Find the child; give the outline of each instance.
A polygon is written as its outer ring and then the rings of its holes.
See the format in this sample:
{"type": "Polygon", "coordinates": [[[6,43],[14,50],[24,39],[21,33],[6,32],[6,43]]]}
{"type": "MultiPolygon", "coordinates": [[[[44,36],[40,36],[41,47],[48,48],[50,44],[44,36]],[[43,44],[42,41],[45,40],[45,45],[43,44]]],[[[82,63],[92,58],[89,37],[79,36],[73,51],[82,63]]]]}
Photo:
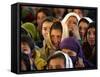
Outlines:
{"type": "Polygon", "coordinates": [[[82,43],[81,44],[83,44],[83,42],[87,41],[86,40],[85,36],[88,26],[89,28],[89,23],[93,22],[92,19],[91,19],[88,17],[85,17],[81,18],[78,24],[79,28],[79,31],[81,38],[82,43]]]}
{"type": "Polygon", "coordinates": [[[48,64],[47,65],[47,69],[60,69],[73,68],[73,65],[71,60],[69,56],[61,51],[57,51],[49,57],[47,62],[48,64]]]}
{"type": "Polygon", "coordinates": [[[32,37],[31,39],[30,37],[25,35],[21,35],[21,70],[24,71],[36,70],[40,70],[44,69],[45,64],[46,66],[46,61],[39,57],[41,56],[39,52],[35,49],[33,39],[32,41],[32,37]]]}
{"type": "Polygon", "coordinates": [[[96,59],[97,54],[95,53],[97,53],[95,49],[95,47],[96,43],[95,45],[96,39],[96,25],[93,21],[92,23],[90,23],[85,36],[86,36],[86,42],[84,42],[82,47],[84,52],[85,58],[91,63],[95,66],[97,65],[97,61],[96,63],[97,57],[96,59]]]}

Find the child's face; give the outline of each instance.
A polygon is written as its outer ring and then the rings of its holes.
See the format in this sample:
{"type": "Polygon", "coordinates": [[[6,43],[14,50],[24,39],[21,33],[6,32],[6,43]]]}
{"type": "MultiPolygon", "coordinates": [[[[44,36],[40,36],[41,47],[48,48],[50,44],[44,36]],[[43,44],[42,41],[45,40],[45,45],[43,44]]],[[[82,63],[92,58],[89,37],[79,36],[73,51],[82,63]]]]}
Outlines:
{"type": "Polygon", "coordinates": [[[87,32],[87,40],[88,42],[92,47],[95,43],[95,28],[89,28],[87,32]]]}
{"type": "Polygon", "coordinates": [[[66,23],[68,27],[68,30],[71,31],[72,31],[75,26],[77,26],[78,21],[76,17],[74,16],[70,16],[67,21],[66,23]]]}
{"type": "Polygon", "coordinates": [[[84,39],[85,34],[88,27],[88,24],[84,22],[80,22],[79,27],[80,36],[84,39]]]}
{"type": "Polygon", "coordinates": [[[30,54],[31,50],[28,44],[29,43],[23,42],[21,42],[21,48],[23,52],[23,53],[28,54],[30,54]]]}
{"type": "Polygon", "coordinates": [[[56,59],[51,59],[49,63],[48,69],[61,69],[65,68],[64,59],[58,58],[54,58],[56,59]]]}
{"type": "Polygon", "coordinates": [[[38,27],[41,31],[41,24],[46,17],[46,16],[43,12],[39,12],[37,15],[37,21],[38,27]]]}
{"type": "Polygon", "coordinates": [[[59,45],[61,41],[62,35],[61,31],[56,29],[52,29],[51,32],[51,34],[50,35],[52,44],[57,48],[59,48],[59,45]]]}
{"type": "Polygon", "coordinates": [[[52,23],[53,22],[44,22],[42,26],[42,34],[44,38],[44,39],[48,37],[48,34],[50,30],[52,23]]]}

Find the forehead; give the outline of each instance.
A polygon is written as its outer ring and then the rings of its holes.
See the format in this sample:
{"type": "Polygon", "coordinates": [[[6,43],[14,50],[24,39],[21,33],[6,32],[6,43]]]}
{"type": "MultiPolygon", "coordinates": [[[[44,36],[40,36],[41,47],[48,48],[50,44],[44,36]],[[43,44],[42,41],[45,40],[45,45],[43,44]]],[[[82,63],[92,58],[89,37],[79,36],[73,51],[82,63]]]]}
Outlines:
{"type": "Polygon", "coordinates": [[[52,29],[51,31],[51,35],[61,35],[61,31],[58,29],[52,29]]]}
{"type": "Polygon", "coordinates": [[[71,16],[70,17],[69,15],[68,20],[76,20],[77,22],[77,17],[73,15],[71,16]]]}
{"type": "Polygon", "coordinates": [[[95,32],[95,28],[90,28],[89,27],[88,32],[95,32]]]}
{"type": "Polygon", "coordinates": [[[64,59],[62,58],[53,58],[55,59],[51,59],[50,62],[51,65],[63,64],[64,64],[64,59]]]}
{"type": "Polygon", "coordinates": [[[44,23],[43,21],[43,26],[41,27],[52,27],[50,26],[54,23],[52,22],[45,21],[44,23]]]}
{"type": "Polygon", "coordinates": [[[38,12],[37,16],[46,16],[46,14],[45,13],[41,11],[42,12],[38,12]]]}
{"type": "Polygon", "coordinates": [[[88,24],[85,22],[81,21],[79,24],[79,27],[88,27],[88,24]]]}

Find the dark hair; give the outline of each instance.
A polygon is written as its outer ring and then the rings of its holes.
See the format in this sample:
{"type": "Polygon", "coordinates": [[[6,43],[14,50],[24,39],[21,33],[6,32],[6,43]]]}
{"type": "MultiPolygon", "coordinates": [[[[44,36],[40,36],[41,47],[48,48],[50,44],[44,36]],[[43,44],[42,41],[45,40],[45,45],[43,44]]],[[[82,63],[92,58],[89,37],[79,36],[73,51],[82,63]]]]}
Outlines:
{"type": "Polygon", "coordinates": [[[27,22],[31,22],[34,21],[34,10],[33,12],[32,8],[23,8],[22,6],[21,10],[22,8],[21,13],[21,19],[23,23],[27,22]]]}
{"type": "Polygon", "coordinates": [[[97,23],[94,22],[90,23],[88,29],[91,28],[95,28],[96,30],[96,24],[97,23]]]}
{"type": "Polygon", "coordinates": [[[26,35],[28,35],[28,33],[25,29],[21,27],[21,34],[26,35]]]}
{"type": "Polygon", "coordinates": [[[47,18],[46,16],[46,20],[45,18],[43,22],[42,23],[42,26],[44,22],[52,22],[52,23],[60,20],[55,17],[49,16],[47,18]]]}
{"type": "Polygon", "coordinates": [[[21,35],[21,42],[25,42],[28,43],[29,46],[32,51],[33,51],[35,47],[34,46],[34,42],[32,38],[31,38],[27,35],[23,35],[25,34],[21,35]]]}
{"type": "Polygon", "coordinates": [[[37,16],[39,12],[43,12],[46,16],[53,16],[52,12],[48,9],[46,8],[39,8],[41,9],[37,10],[36,14],[36,18],[37,20],[37,16]]]}
{"type": "Polygon", "coordinates": [[[66,58],[63,53],[56,53],[58,54],[54,54],[50,56],[49,57],[47,61],[47,66],[48,66],[51,60],[53,59],[60,58],[58,59],[63,59],[64,61],[64,65],[66,68],[66,58]]]}
{"type": "Polygon", "coordinates": [[[62,25],[60,21],[56,21],[55,23],[54,21],[50,29],[50,35],[51,33],[52,29],[60,30],[62,34],[63,30],[62,25]]]}
{"type": "Polygon", "coordinates": [[[87,37],[88,29],[93,28],[97,29],[96,28],[96,23],[94,22],[90,23],[89,22],[89,26],[87,30],[85,36],[87,40],[87,37]]]}
{"type": "Polygon", "coordinates": [[[80,22],[84,22],[88,24],[89,24],[89,20],[88,22],[87,20],[83,18],[81,19],[80,20],[78,24],[79,26],[80,22]]]}

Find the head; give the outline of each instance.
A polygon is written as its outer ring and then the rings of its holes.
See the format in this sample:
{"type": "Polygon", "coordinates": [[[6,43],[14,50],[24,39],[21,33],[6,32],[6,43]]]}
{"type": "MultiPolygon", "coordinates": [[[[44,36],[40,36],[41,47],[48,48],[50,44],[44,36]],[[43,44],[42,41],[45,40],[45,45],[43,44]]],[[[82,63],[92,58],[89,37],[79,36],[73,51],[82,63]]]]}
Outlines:
{"type": "Polygon", "coordinates": [[[96,33],[96,24],[93,22],[89,24],[89,26],[87,30],[87,36],[86,34],[87,42],[91,45],[89,46],[94,46],[95,45],[96,33]]]}
{"type": "Polygon", "coordinates": [[[31,50],[34,50],[34,42],[33,41],[29,36],[25,35],[21,35],[21,51],[25,54],[29,54],[33,51],[31,50]]]}
{"type": "Polygon", "coordinates": [[[64,18],[62,21],[63,26],[67,26],[69,31],[72,31],[75,25],[76,27],[78,24],[78,20],[79,22],[80,18],[77,14],[72,12],[73,13],[68,13],[64,18]]]}
{"type": "Polygon", "coordinates": [[[62,33],[62,26],[60,21],[56,21],[58,22],[54,22],[51,27],[50,30],[50,39],[52,43],[54,46],[55,47],[58,49],[59,47],[60,41],[61,43],[62,33]]]}
{"type": "Polygon", "coordinates": [[[47,17],[42,23],[42,34],[45,40],[45,38],[47,38],[51,27],[53,23],[54,20],[55,22],[56,18],[52,17],[47,17]]]}
{"type": "Polygon", "coordinates": [[[72,31],[74,26],[77,26],[78,21],[76,17],[74,16],[70,16],[67,21],[67,23],[66,21],[69,31],[72,31]]]}
{"type": "Polygon", "coordinates": [[[92,21],[90,18],[86,17],[82,18],[81,18],[78,24],[79,28],[79,32],[82,39],[84,39],[85,35],[86,32],[88,27],[89,27],[89,23],[93,22],[92,21]]]}
{"type": "Polygon", "coordinates": [[[51,11],[50,13],[49,9],[41,8],[37,11],[36,16],[36,20],[38,29],[41,33],[41,25],[44,19],[49,16],[52,16],[51,11]]]}
{"type": "Polygon", "coordinates": [[[73,13],[74,12],[80,16],[81,19],[84,15],[84,11],[81,9],[73,9],[73,13]]]}
{"type": "Polygon", "coordinates": [[[69,68],[73,68],[72,60],[71,60],[69,56],[61,51],[56,51],[55,53],[51,55],[48,59],[47,64],[48,69],[60,69],[69,68]]]}
{"type": "Polygon", "coordinates": [[[67,15],[67,13],[66,9],[62,8],[54,8],[53,10],[56,17],[60,19],[61,21],[62,19],[63,18],[66,13],[67,15]]]}

